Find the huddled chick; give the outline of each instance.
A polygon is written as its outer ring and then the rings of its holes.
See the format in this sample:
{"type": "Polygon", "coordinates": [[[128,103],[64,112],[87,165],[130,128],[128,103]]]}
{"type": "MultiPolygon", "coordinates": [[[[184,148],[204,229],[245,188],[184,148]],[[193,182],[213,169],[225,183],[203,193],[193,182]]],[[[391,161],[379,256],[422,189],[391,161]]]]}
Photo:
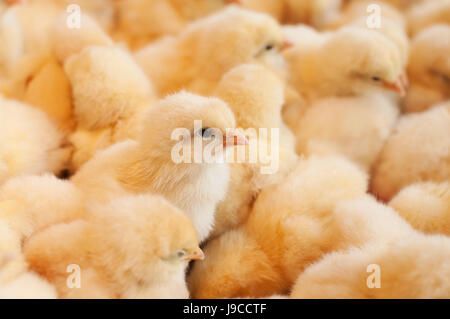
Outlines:
{"type": "Polygon", "coordinates": [[[203,258],[203,253],[198,246],[197,234],[188,218],[180,211],[161,197],[153,196],[138,196],[118,198],[105,205],[92,205],[88,219],[55,225],[31,237],[25,244],[24,252],[31,269],[45,278],[56,287],[60,298],[188,298],[189,294],[185,283],[185,270],[189,261],[203,258]],[[67,268],[71,265],[79,266],[79,286],[75,288],[67,284],[68,278],[67,268]]]}
{"type": "Polygon", "coordinates": [[[138,63],[154,84],[157,92],[161,96],[176,92],[181,89],[185,89],[195,93],[204,94],[211,94],[224,74],[232,68],[240,64],[258,62],[276,68],[280,67],[278,63],[281,58],[277,52],[283,45],[284,41],[281,27],[274,19],[266,15],[234,7],[230,7],[217,13],[189,24],[177,37],[165,37],[137,51],[135,57],[138,63]]]}
{"type": "Polygon", "coordinates": [[[417,182],[444,182],[450,180],[450,103],[435,106],[425,112],[406,115],[401,117],[393,133],[388,139],[381,152],[378,160],[374,168],[371,183],[371,190],[381,199],[388,201],[404,187],[417,182]]]}
{"type": "Polygon", "coordinates": [[[195,264],[188,278],[189,287],[194,298],[214,298],[261,297],[287,293],[300,273],[311,263],[319,259],[326,253],[346,246],[348,243],[342,239],[342,234],[333,226],[333,208],[342,200],[354,199],[364,195],[367,188],[367,176],[352,163],[339,157],[323,158],[312,157],[299,163],[289,176],[279,183],[266,188],[260,193],[246,222],[239,228],[232,230],[209,242],[204,249],[206,260],[195,264]]]}

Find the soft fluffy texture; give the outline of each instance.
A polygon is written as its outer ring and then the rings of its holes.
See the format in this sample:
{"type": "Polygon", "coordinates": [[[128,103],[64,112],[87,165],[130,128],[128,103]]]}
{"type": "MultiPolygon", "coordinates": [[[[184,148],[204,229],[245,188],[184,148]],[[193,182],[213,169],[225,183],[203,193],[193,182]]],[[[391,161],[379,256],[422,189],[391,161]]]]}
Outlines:
{"type": "Polygon", "coordinates": [[[371,184],[372,191],[383,200],[389,200],[400,190],[408,185],[416,182],[429,181],[437,182],[448,181],[450,176],[450,105],[448,104],[438,105],[423,113],[406,115],[401,118],[394,132],[387,141],[381,153],[373,173],[371,184]]]}
{"type": "Polygon", "coordinates": [[[202,258],[202,253],[198,246],[197,235],[190,221],[177,209],[161,197],[153,196],[139,196],[115,199],[106,205],[95,205],[89,208],[90,211],[88,221],[79,220],[65,224],[55,225],[35,235],[25,244],[24,251],[31,268],[55,285],[61,298],[188,298],[188,293],[184,279],[184,273],[188,260],[202,258]],[[80,288],[71,288],[67,285],[68,277],[67,269],[69,265],[78,265],[80,269],[80,288]]]}
{"type": "Polygon", "coordinates": [[[426,233],[433,234],[439,234],[450,235],[450,184],[448,181],[441,183],[420,183],[409,186],[402,190],[390,201],[389,205],[392,207],[415,228],[426,233]]]}
{"type": "Polygon", "coordinates": [[[437,24],[450,24],[450,1],[446,0],[432,1],[429,0],[415,6],[409,11],[407,15],[409,32],[413,36],[418,33],[422,30],[430,26],[437,24]]]}
{"type": "Polygon", "coordinates": [[[321,158],[313,157],[299,163],[298,167],[281,183],[264,189],[257,199],[247,222],[237,229],[229,232],[209,242],[205,248],[205,261],[195,264],[187,280],[194,298],[260,297],[286,293],[291,287],[298,275],[311,263],[319,259],[326,253],[347,245],[341,239],[342,234],[337,231],[333,225],[333,210],[338,201],[360,197],[365,194],[367,185],[367,176],[350,162],[340,158],[321,158]]]}
{"type": "Polygon", "coordinates": [[[63,143],[62,133],[51,122],[43,112],[27,105],[14,100],[5,99],[0,95],[0,185],[9,178],[23,174],[37,174],[47,172],[59,172],[68,162],[70,151],[63,147],[63,143]]]}

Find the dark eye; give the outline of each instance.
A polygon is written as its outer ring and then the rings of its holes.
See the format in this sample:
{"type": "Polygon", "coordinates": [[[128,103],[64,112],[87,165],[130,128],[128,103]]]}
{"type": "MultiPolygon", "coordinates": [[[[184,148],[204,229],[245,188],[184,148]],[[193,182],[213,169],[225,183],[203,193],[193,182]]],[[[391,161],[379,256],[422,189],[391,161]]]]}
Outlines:
{"type": "Polygon", "coordinates": [[[202,128],[200,132],[201,136],[204,138],[210,138],[212,134],[212,129],[208,128],[202,128]]]}
{"type": "Polygon", "coordinates": [[[270,44],[266,46],[265,49],[265,50],[269,51],[273,49],[274,47],[274,46],[270,44]]]}
{"type": "Polygon", "coordinates": [[[377,82],[381,81],[381,78],[377,77],[372,77],[372,80],[377,82]]]}
{"type": "Polygon", "coordinates": [[[178,251],[177,251],[176,255],[178,258],[182,258],[186,255],[186,251],[183,249],[178,251]]]}

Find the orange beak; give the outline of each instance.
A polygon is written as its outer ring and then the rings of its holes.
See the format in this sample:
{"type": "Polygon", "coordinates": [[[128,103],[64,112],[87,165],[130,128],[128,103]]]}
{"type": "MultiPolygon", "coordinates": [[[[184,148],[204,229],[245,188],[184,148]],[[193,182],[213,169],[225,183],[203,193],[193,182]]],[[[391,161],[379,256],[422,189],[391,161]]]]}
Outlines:
{"type": "Polygon", "coordinates": [[[227,130],[226,134],[223,138],[223,146],[226,147],[231,146],[244,145],[248,144],[248,141],[246,137],[238,131],[236,130],[227,130]]]}
{"type": "Polygon", "coordinates": [[[385,89],[393,91],[397,93],[402,97],[404,97],[406,94],[406,89],[408,86],[408,79],[406,75],[404,74],[402,74],[398,79],[397,81],[393,83],[385,82],[384,81],[383,86],[385,89]]]}
{"type": "Polygon", "coordinates": [[[291,42],[287,40],[285,40],[281,46],[279,50],[281,52],[282,52],[294,46],[295,45],[291,42]]]}
{"type": "Polygon", "coordinates": [[[193,253],[187,256],[186,256],[185,260],[187,261],[198,260],[203,260],[205,256],[204,255],[203,251],[199,248],[196,249],[193,253]]]}
{"type": "Polygon", "coordinates": [[[225,0],[225,3],[232,4],[234,3],[235,4],[241,5],[242,4],[242,0],[225,0]]]}

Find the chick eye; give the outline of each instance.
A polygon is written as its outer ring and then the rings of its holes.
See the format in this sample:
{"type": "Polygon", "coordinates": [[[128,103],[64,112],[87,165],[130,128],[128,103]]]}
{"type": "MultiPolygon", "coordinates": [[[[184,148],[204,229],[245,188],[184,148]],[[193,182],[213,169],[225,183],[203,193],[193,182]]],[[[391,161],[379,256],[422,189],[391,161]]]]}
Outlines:
{"type": "Polygon", "coordinates": [[[381,78],[377,77],[372,77],[372,80],[377,82],[381,81],[381,78]]]}
{"type": "Polygon", "coordinates": [[[198,131],[198,133],[201,137],[206,138],[210,138],[212,135],[212,129],[208,128],[202,128],[202,129],[198,131]]]}
{"type": "Polygon", "coordinates": [[[266,45],[265,50],[269,51],[273,49],[274,47],[274,45],[270,44],[268,45],[266,45]]]}
{"type": "Polygon", "coordinates": [[[178,258],[182,258],[186,256],[186,250],[183,249],[176,252],[177,259],[178,258]]]}

